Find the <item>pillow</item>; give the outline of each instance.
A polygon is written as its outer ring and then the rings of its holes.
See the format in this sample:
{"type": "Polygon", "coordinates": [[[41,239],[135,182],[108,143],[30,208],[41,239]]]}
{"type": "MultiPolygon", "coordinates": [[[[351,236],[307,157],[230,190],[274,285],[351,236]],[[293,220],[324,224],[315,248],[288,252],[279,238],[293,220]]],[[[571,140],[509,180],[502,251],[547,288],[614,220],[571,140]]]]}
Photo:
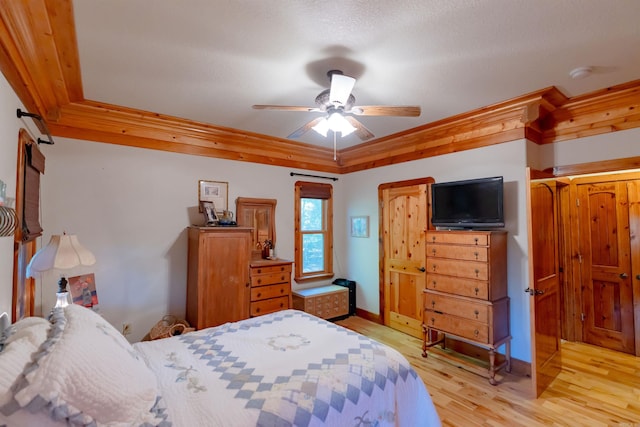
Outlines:
{"type": "Polygon", "coordinates": [[[63,421],[74,426],[93,425],[97,426],[140,425],[154,426],[159,425],[168,425],[159,404],[157,381],[154,374],[124,337],[98,314],[80,305],[72,304],[66,307],[54,309],[51,316],[51,325],[47,339],[40,345],[31,362],[23,370],[19,379],[13,387],[13,398],[0,409],[7,416],[23,408],[32,412],[45,411],[54,421],[63,421]]]}

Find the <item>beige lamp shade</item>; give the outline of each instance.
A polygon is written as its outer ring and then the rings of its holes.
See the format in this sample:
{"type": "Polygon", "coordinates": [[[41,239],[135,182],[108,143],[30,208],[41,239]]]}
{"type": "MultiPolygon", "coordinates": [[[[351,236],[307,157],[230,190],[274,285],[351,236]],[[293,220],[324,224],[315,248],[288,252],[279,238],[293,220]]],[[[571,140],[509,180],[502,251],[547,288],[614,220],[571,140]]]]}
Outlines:
{"type": "Polygon", "coordinates": [[[45,272],[53,269],[57,269],[61,270],[73,268],[81,265],[86,266],[93,265],[96,261],[94,255],[79,243],[76,235],[53,235],[47,245],[39,250],[31,260],[27,267],[27,277],[34,277],[36,274],[45,272]]]}

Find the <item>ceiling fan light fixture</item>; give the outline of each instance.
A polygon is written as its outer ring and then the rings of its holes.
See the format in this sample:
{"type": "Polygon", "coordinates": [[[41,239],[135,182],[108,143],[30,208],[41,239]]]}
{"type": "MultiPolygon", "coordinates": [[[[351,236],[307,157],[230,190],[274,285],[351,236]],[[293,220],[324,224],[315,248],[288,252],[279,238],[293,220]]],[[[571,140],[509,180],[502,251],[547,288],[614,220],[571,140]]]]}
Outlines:
{"type": "Polygon", "coordinates": [[[342,114],[338,112],[333,112],[335,113],[330,114],[328,120],[327,119],[329,129],[335,132],[340,132],[342,137],[344,137],[354,132],[357,129],[347,121],[342,114]]]}
{"type": "Polygon", "coordinates": [[[322,120],[312,127],[312,129],[324,137],[326,137],[329,129],[329,124],[327,119],[323,118],[322,120]]]}

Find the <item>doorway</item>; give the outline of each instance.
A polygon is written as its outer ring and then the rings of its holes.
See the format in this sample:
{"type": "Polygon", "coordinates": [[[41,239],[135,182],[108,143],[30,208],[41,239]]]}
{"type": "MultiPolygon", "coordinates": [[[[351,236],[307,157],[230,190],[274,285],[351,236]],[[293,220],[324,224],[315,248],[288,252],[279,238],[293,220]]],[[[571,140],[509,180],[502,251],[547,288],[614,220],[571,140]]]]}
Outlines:
{"type": "Polygon", "coordinates": [[[575,256],[571,259],[572,279],[566,295],[573,302],[575,335],[571,336],[570,320],[565,322],[568,326],[566,339],[583,342],[610,349],[640,356],[640,341],[635,339],[639,327],[640,312],[634,309],[640,302],[640,245],[637,241],[640,237],[640,173],[630,172],[609,175],[574,177],[571,181],[570,198],[575,200],[569,217],[563,217],[563,221],[570,223],[570,238],[575,256]]]}
{"type": "Polygon", "coordinates": [[[430,178],[389,183],[380,185],[378,191],[381,223],[380,256],[381,271],[380,276],[381,289],[380,304],[383,324],[418,338],[422,338],[423,297],[426,281],[426,233],[428,225],[427,193],[428,185],[434,181],[430,178]]]}

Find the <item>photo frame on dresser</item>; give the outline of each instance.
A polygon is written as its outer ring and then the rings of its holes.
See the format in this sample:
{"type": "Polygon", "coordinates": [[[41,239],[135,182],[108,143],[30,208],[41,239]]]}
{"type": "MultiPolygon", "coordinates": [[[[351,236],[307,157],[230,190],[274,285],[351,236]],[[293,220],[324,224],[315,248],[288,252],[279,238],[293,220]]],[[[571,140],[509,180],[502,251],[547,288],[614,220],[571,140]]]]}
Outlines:
{"type": "Polygon", "coordinates": [[[206,201],[200,201],[200,209],[203,214],[205,218],[205,225],[210,226],[217,225],[219,219],[215,207],[215,203],[206,201]]]}

